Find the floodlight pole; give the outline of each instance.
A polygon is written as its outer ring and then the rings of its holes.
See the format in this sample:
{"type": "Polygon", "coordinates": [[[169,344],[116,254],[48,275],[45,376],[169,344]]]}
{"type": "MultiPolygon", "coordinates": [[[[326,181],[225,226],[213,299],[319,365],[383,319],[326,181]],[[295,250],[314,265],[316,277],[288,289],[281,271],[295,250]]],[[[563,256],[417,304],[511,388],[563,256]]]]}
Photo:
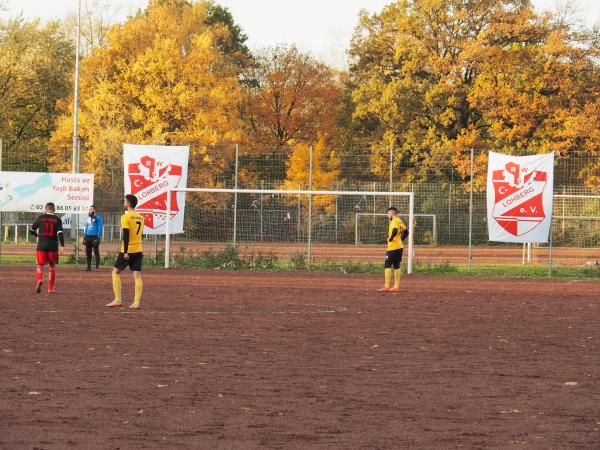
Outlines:
{"type": "MultiPolygon", "coordinates": [[[[72,173],[78,173],[80,169],[79,166],[79,148],[78,125],[78,113],[79,91],[79,76],[80,54],[81,15],[81,0],[79,0],[78,3],[77,28],[76,42],[75,75],[74,85],[73,128],[72,155],[72,173]]],[[[75,227],[76,245],[76,261],[79,262],[79,223],[78,214],[71,215],[71,233],[73,233],[73,227],[75,227]]]]}
{"type": "Polygon", "coordinates": [[[79,74],[80,52],[80,42],[81,0],[79,0],[78,5],[77,31],[76,44],[75,74],[74,87],[74,104],[73,115],[74,119],[73,126],[72,153],[72,173],[77,173],[79,169],[78,134],[78,112],[79,90],[79,74]]]}

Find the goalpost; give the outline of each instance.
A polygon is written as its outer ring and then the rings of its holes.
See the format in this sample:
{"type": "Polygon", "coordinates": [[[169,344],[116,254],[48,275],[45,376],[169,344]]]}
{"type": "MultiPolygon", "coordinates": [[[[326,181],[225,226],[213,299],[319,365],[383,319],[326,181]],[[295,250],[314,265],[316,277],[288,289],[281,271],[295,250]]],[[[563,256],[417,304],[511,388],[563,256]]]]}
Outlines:
{"type": "MultiPolygon", "coordinates": [[[[414,218],[414,192],[385,192],[363,191],[335,191],[311,190],[241,189],[219,188],[182,188],[180,189],[169,189],[167,195],[166,227],[165,244],[165,268],[170,268],[171,252],[170,246],[171,242],[171,194],[176,192],[193,193],[218,194],[234,194],[236,199],[239,196],[247,194],[258,195],[300,196],[305,197],[309,200],[309,204],[312,205],[312,201],[315,196],[326,196],[333,197],[354,196],[381,197],[387,201],[392,198],[408,198],[409,233],[408,242],[408,250],[407,273],[410,274],[413,272],[413,254],[414,218]]],[[[307,242],[306,243],[309,250],[309,260],[313,235],[312,208],[309,206],[308,217],[307,242]]],[[[237,221],[237,202],[233,211],[234,217],[234,226],[237,221]]],[[[236,234],[234,230],[234,243],[236,234]]]]}
{"type": "MultiPolygon", "coordinates": [[[[558,233],[565,234],[565,222],[570,220],[573,221],[581,221],[594,223],[598,219],[600,219],[600,213],[596,216],[591,216],[588,214],[580,216],[576,214],[590,207],[591,200],[597,204],[590,208],[594,211],[600,211],[600,195],[560,194],[554,194],[554,198],[553,207],[555,212],[560,207],[561,215],[553,215],[553,219],[560,220],[561,229],[556,231],[552,225],[551,227],[549,244],[548,263],[548,274],[552,275],[553,266],[554,262],[553,249],[556,245],[553,239],[553,234],[558,233]],[[575,202],[575,204],[566,204],[566,200],[571,200],[571,203],[575,202]],[[561,204],[557,204],[556,199],[562,199],[561,204]]],[[[581,232],[582,224],[578,224],[576,228],[581,232]]]]}
{"type": "MultiPolygon", "coordinates": [[[[548,246],[548,260],[549,274],[552,271],[553,259],[552,251],[559,244],[564,244],[562,241],[554,242],[552,235],[559,235],[563,240],[566,234],[576,240],[580,240],[586,233],[585,225],[595,223],[600,221],[600,195],[572,194],[553,194],[553,208],[554,210],[553,219],[548,246]],[[592,210],[598,211],[597,215],[578,215],[585,206],[582,206],[581,201],[590,205],[589,201],[594,201],[598,202],[596,208],[592,208],[592,210]],[[583,234],[573,236],[574,230],[583,234]],[[567,226],[570,223],[571,227],[567,226]]],[[[523,243],[522,256],[522,266],[533,262],[534,251],[540,244],[523,243]]],[[[598,225],[592,225],[592,227],[598,227],[598,225]]]]}

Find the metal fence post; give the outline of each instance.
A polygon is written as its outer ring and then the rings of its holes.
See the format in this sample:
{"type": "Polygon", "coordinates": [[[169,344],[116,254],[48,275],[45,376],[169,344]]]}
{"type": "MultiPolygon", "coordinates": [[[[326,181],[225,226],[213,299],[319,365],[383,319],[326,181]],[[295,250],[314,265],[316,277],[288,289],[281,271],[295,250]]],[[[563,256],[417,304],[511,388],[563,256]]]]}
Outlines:
{"type": "MultiPolygon", "coordinates": [[[[376,198],[377,197],[373,196],[373,213],[375,213],[377,212],[376,205],[376,198]]],[[[377,191],[377,183],[375,182],[373,182],[372,191],[375,192],[377,191]]]]}
{"type": "MultiPolygon", "coordinates": [[[[338,243],[338,239],[339,213],[339,209],[338,200],[339,196],[337,195],[336,194],[335,203],[335,242],[338,243]]],[[[336,178],[336,191],[339,191],[339,180],[340,179],[336,178]]]]}
{"type": "Polygon", "coordinates": [[[164,266],[166,269],[170,268],[170,260],[171,256],[170,252],[171,242],[170,228],[171,222],[171,199],[172,191],[167,189],[167,201],[166,220],[165,231],[166,229],[165,240],[165,261],[164,266]]]}
{"type": "MultiPolygon", "coordinates": [[[[1,232],[3,227],[3,220],[2,213],[0,210],[0,265],[2,262],[2,252],[3,240],[3,236],[1,236],[1,232]]],[[[3,141],[0,137],[0,173],[3,169],[2,170],[3,153],[3,141]]]]}
{"type": "Polygon", "coordinates": [[[452,181],[449,185],[448,204],[448,240],[447,245],[451,245],[451,211],[452,191],[452,181]]]}
{"type": "Polygon", "coordinates": [[[409,257],[407,265],[407,273],[412,275],[413,271],[414,245],[414,233],[415,229],[414,218],[414,192],[411,192],[409,198],[409,224],[408,249],[409,257]]]}
{"type": "MultiPolygon", "coordinates": [[[[263,242],[264,238],[264,225],[263,220],[264,222],[263,215],[263,195],[261,192],[260,197],[260,241],[263,242]]],[[[264,190],[264,180],[261,180],[261,190],[264,190]]]]}
{"type": "Polygon", "coordinates": [[[567,187],[563,186],[562,193],[563,194],[562,201],[562,215],[561,224],[562,238],[564,242],[565,236],[565,221],[564,217],[566,216],[565,204],[566,194],[566,188],[567,187]]]}
{"type": "MultiPolygon", "coordinates": [[[[301,216],[302,200],[302,196],[299,195],[298,198],[297,222],[297,242],[299,245],[301,241],[300,236],[301,238],[301,216]]],[[[302,184],[298,182],[298,190],[302,190],[302,184]]]]}
{"type": "Polygon", "coordinates": [[[312,192],[313,188],[312,184],[313,180],[313,147],[311,144],[309,147],[309,198],[308,223],[308,261],[310,264],[312,257],[312,192]]]}
{"type": "MultiPolygon", "coordinates": [[[[390,147],[389,160],[389,193],[393,192],[393,147],[390,147]]],[[[389,201],[389,207],[393,206],[392,196],[390,194],[389,201]]]]}
{"type": "MultiPolygon", "coordinates": [[[[235,248],[237,241],[237,212],[238,198],[238,194],[236,191],[234,194],[234,209],[233,232],[233,245],[235,248]]],[[[236,144],[235,149],[235,170],[234,187],[237,191],[238,187],[238,179],[239,157],[239,144],[236,144]]]]}
{"type": "Polygon", "coordinates": [[[468,271],[471,272],[472,268],[472,239],[473,217],[473,196],[474,162],[474,150],[475,149],[471,148],[470,153],[470,187],[469,210],[469,226],[468,249],[468,271]]]}
{"type": "Polygon", "coordinates": [[[552,277],[553,269],[553,235],[553,229],[552,218],[550,222],[549,239],[549,243],[548,264],[548,277],[552,277]]]}

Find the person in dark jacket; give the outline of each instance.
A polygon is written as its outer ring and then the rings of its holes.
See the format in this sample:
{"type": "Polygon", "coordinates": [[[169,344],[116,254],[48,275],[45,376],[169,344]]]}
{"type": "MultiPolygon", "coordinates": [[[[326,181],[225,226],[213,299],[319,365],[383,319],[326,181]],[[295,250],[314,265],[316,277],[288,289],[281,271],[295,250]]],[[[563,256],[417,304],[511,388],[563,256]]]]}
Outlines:
{"type": "Polygon", "coordinates": [[[97,213],[97,208],[93,205],[89,207],[89,208],[84,231],[83,243],[86,249],[87,266],[85,271],[91,271],[92,257],[92,251],[94,254],[96,271],[99,271],[100,259],[100,247],[99,249],[103,231],[103,221],[102,216],[97,213]]]}

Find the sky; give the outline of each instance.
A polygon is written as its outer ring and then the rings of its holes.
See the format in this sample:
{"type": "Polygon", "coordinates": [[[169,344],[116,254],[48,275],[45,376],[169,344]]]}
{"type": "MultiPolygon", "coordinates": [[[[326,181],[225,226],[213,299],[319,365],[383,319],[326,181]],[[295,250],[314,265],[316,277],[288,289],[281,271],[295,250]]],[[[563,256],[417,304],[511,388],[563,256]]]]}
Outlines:
{"type": "MultiPolygon", "coordinates": [[[[346,58],[345,53],[358,20],[358,12],[362,9],[372,12],[378,11],[392,0],[216,0],[220,4],[229,8],[237,22],[248,36],[249,46],[254,49],[283,44],[296,44],[300,49],[308,51],[321,60],[340,68],[345,66],[346,58]]],[[[5,0],[8,4],[8,15],[14,16],[21,13],[27,18],[58,19],[76,11],[77,0],[5,0]]],[[[600,0],[572,0],[580,15],[589,24],[600,24],[600,0]]],[[[112,6],[111,14],[118,20],[122,20],[139,8],[145,7],[148,0],[108,0],[112,6]]],[[[560,4],[561,0],[532,0],[539,10],[552,9],[560,4]]]]}

